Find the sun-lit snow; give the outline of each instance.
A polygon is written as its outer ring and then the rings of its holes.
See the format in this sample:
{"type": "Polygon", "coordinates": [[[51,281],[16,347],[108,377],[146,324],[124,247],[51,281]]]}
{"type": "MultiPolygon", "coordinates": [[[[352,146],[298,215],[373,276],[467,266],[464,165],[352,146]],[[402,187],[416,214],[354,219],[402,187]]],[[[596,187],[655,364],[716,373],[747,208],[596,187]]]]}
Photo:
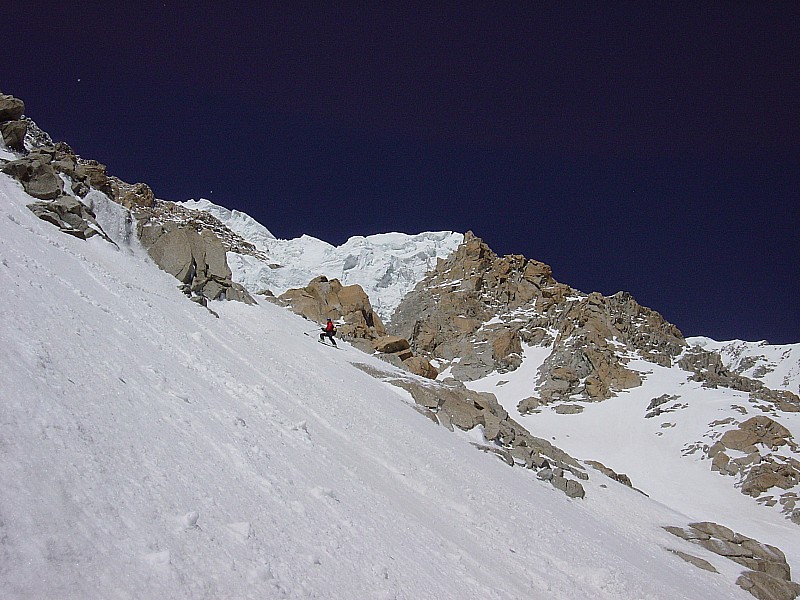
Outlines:
{"type": "Polygon", "coordinates": [[[738,340],[719,342],[706,337],[687,338],[688,343],[720,354],[726,367],[745,376],[761,380],[770,388],[788,390],[800,395],[800,344],[772,345],[765,341],[753,342],[738,340]]]}
{"type": "MultiPolygon", "coordinates": [[[[639,360],[630,361],[628,367],[643,374],[644,385],[619,393],[616,397],[597,403],[580,403],[584,410],[579,414],[558,414],[551,405],[542,407],[538,413],[522,416],[516,408],[521,400],[533,395],[536,372],[550,350],[542,347],[526,347],[522,364],[515,372],[493,373],[483,379],[466,383],[472,390],[493,392],[510,415],[534,434],[547,439],[581,460],[595,460],[631,478],[633,485],[658,502],[671,507],[697,521],[707,520],[721,522],[741,533],[782,548],[794,570],[800,568],[800,537],[797,525],[790,523],[778,510],[758,505],[753,498],[743,495],[734,486],[735,479],[712,471],[701,446],[711,446],[724,429],[713,429],[712,423],[734,416],[741,420],[764,413],[748,401],[748,394],[724,388],[707,389],[689,379],[690,373],[639,360]],[[664,413],[652,418],[645,418],[650,401],[664,394],[676,395],[677,399],[663,405],[664,413]],[[701,448],[693,450],[693,443],[701,448]]],[[[800,431],[800,413],[781,413],[780,421],[792,431],[800,431]]]]}
{"type": "MultiPolygon", "coordinates": [[[[156,268],[133,239],[117,238],[119,249],[98,238],[83,242],[38,219],[24,205],[31,200],[12,179],[0,174],[0,291],[5,317],[0,324],[0,421],[0,588],[3,598],[105,598],[530,599],[750,599],[734,582],[742,567],[665,533],[661,525],[682,525],[702,511],[686,500],[682,513],[602,477],[592,476],[585,500],[571,500],[524,469],[509,467],[416,412],[405,394],[351,366],[366,361],[376,368],[393,368],[342,343],[339,351],[321,345],[305,334],[317,326],[271,304],[212,303],[220,318],[182,296],[175,279],[156,268]],[[690,566],[664,548],[680,549],[711,561],[722,574],[712,574],[690,566]]],[[[543,416],[534,429],[579,454],[597,458],[625,456],[619,435],[626,400],[641,409],[642,397],[633,394],[589,409],[569,439],[557,420],[543,416]],[[591,439],[605,444],[592,452],[591,439]]],[[[796,570],[798,553],[791,526],[765,516],[759,528],[746,507],[732,504],[730,513],[712,515],[746,534],[781,545],[796,570]]],[[[121,209],[96,198],[100,221],[110,233],[118,232],[121,209]]],[[[658,446],[644,444],[636,449],[668,460],[658,446]]]]}

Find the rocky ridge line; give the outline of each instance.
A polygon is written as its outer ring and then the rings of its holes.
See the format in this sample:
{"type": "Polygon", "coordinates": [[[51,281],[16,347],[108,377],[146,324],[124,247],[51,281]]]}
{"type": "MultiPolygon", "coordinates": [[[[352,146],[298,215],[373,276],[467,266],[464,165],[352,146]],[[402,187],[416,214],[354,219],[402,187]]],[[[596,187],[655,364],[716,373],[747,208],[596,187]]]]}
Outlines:
{"type": "Polygon", "coordinates": [[[462,383],[452,380],[445,382],[433,382],[395,375],[361,363],[352,364],[374,377],[410,392],[418,411],[434,422],[452,431],[456,428],[463,431],[470,431],[477,427],[482,427],[482,435],[486,443],[474,443],[478,449],[495,455],[510,466],[519,466],[532,470],[540,480],[546,481],[572,498],[585,498],[585,491],[580,481],[590,479],[588,474],[581,463],[546,440],[533,436],[521,425],[512,419],[499,403],[493,394],[468,390],[462,383]]]}
{"type": "Polygon", "coordinates": [[[2,161],[2,172],[17,180],[27,194],[38,200],[27,206],[40,218],[53,224],[66,233],[84,239],[99,235],[114,244],[97,221],[93,208],[93,191],[103,194],[114,202],[128,209],[140,240],[158,266],[175,276],[181,283],[180,288],[193,300],[205,306],[209,299],[226,299],[254,303],[253,299],[243,287],[233,282],[225,254],[226,250],[261,257],[254,246],[235,234],[213,217],[201,211],[191,211],[170,202],[156,200],[150,187],[143,183],[131,184],[108,174],[106,166],[96,161],[81,158],[64,142],[56,143],[30,119],[23,117],[24,102],[12,96],[0,94],[0,132],[7,147],[18,155],[14,160],[2,161]]]}
{"type": "Polygon", "coordinates": [[[549,265],[517,255],[499,257],[481,240],[468,232],[461,247],[447,259],[442,261],[401,303],[391,320],[395,332],[409,339],[413,348],[449,367],[453,376],[461,381],[478,379],[493,371],[510,371],[521,365],[523,343],[551,348],[550,354],[531,388],[532,396],[521,408],[521,412],[529,412],[544,404],[571,399],[594,401],[606,399],[618,391],[640,385],[640,375],[626,366],[635,355],[667,367],[686,345],[682,334],[655,311],[641,306],[624,291],[607,298],[598,293],[584,294],[555,280],[549,265]]]}
{"type": "Polygon", "coordinates": [[[800,411],[800,399],[790,391],[769,389],[762,383],[725,369],[718,354],[695,347],[689,348],[681,332],[656,311],[640,305],[627,291],[605,296],[597,292],[586,294],[554,280],[549,265],[517,255],[499,257],[481,240],[468,231],[461,246],[433,270],[403,300],[391,319],[392,332],[408,339],[414,350],[438,363],[460,381],[476,380],[490,373],[515,370],[522,362],[522,344],[547,347],[550,351],[531,387],[531,396],[519,404],[521,414],[537,411],[541,405],[569,401],[600,401],[642,383],[642,374],[627,367],[632,359],[640,359],[665,367],[677,366],[694,374],[692,378],[710,387],[721,386],[751,393],[754,398],[768,402],[785,411],[800,411]]]}

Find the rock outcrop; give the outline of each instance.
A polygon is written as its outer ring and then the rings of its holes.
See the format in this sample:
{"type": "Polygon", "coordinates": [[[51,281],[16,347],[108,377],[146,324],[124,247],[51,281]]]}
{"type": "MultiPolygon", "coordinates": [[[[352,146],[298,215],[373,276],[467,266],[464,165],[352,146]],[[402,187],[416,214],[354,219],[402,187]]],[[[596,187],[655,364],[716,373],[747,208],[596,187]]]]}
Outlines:
{"type": "Polygon", "coordinates": [[[800,412],[800,398],[789,390],[771,390],[760,381],[746,377],[731,371],[724,366],[722,359],[718,353],[705,350],[695,346],[687,350],[678,361],[678,365],[682,368],[693,373],[693,380],[702,382],[703,386],[712,388],[725,387],[749,393],[752,399],[773,405],[776,409],[788,412],[800,412]]]}
{"type": "Polygon", "coordinates": [[[24,152],[24,142],[27,131],[27,121],[22,118],[25,107],[23,101],[12,96],[0,93],[0,135],[7,147],[18,152],[24,152]]]}
{"type": "Polygon", "coordinates": [[[25,155],[3,164],[2,171],[18,180],[28,194],[41,201],[28,206],[37,216],[57,226],[66,233],[85,239],[98,234],[111,241],[97,222],[87,196],[93,188],[130,211],[137,223],[136,230],[143,245],[158,266],[175,276],[181,283],[181,289],[195,301],[204,304],[210,299],[224,299],[255,303],[249,293],[240,285],[231,281],[231,271],[227,263],[226,250],[255,253],[255,249],[209,214],[182,208],[171,202],[157,201],[150,187],[143,183],[131,184],[108,174],[106,166],[94,160],[81,159],[65,142],[55,143],[30,120],[20,121],[25,107],[21,100],[0,94],[0,123],[6,145],[25,155]],[[23,123],[26,127],[6,126],[17,122],[23,123]],[[7,131],[13,131],[13,140],[7,131]]]}
{"type": "MultiPolygon", "coordinates": [[[[39,201],[28,205],[29,209],[40,218],[58,227],[63,232],[81,239],[86,239],[98,235],[110,243],[114,243],[97,221],[90,202],[80,200],[88,194],[90,187],[86,181],[86,174],[80,169],[78,158],[67,144],[62,143],[33,148],[29,153],[24,145],[28,121],[18,120],[2,123],[4,142],[11,148],[24,156],[4,163],[1,171],[17,180],[26,193],[39,201]],[[5,126],[9,124],[24,124],[15,129],[14,139],[9,139],[5,126]]],[[[9,116],[20,118],[25,104],[12,97],[0,94],[0,120],[9,116]]],[[[49,141],[49,135],[39,137],[49,141]]]]}
{"type": "Polygon", "coordinates": [[[481,450],[495,455],[511,466],[517,465],[534,471],[539,479],[546,481],[572,498],[583,498],[586,494],[580,481],[589,478],[584,467],[575,459],[546,440],[533,436],[521,425],[512,419],[499,403],[493,394],[468,390],[462,383],[452,380],[446,382],[424,382],[408,377],[396,377],[363,364],[355,364],[362,370],[375,377],[408,391],[414,400],[419,410],[434,422],[451,430],[458,429],[468,431],[480,426],[485,443],[475,445],[481,450]]]}
{"type": "Polygon", "coordinates": [[[618,391],[641,385],[640,375],[626,366],[633,354],[666,366],[686,348],[682,333],[659,314],[636,303],[630,295],[622,292],[607,298],[598,293],[583,294],[555,280],[548,265],[517,255],[499,257],[479,238],[467,232],[463,244],[448,259],[439,261],[437,267],[403,300],[391,319],[393,332],[409,339],[414,350],[448,365],[454,377],[461,380],[474,380],[491,372],[514,370],[522,361],[522,344],[548,346],[550,352],[531,387],[531,395],[525,406],[534,408],[544,404],[573,399],[593,401],[606,399],[618,391]]]}
{"type": "Polygon", "coordinates": [[[774,488],[785,490],[790,490],[800,483],[800,462],[791,455],[800,449],[788,429],[764,414],[750,418],[723,433],[713,445],[706,447],[706,455],[711,461],[711,469],[725,475],[737,477],[737,486],[743,494],[758,498],[760,502],[770,505],[781,503],[782,512],[793,522],[800,524],[800,508],[796,492],[789,491],[782,493],[779,501],[767,493],[774,488]]]}
{"type": "Polygon", "coordinates": [[[172,223],[163,225],[149,224],[141,224],[139,232],[139,238],[151,257],[161,268],[174,276],[183,284],[182,289],[188,296],[198,298],[201,304],[205,301],[222,299],[242,301],[251,304],[256,303],[244,288],[231,280],[231,271],[227,263],[224,246],[212,231],[203,229],[199,232],[193,228],[172,223]]]}
{"type": "Polygon", "coordinates": [[[40,200],[53,200],[64,194],[64,183],[51,163],[52,156],[47,153],[40,153],[36,152],[24,158],[8,162],[2,167],[2,172],[14,178],[22,184],[23,188],[28,195],[40,200]]]}
{"type": "Polygon", "coordinates": [[[712,522],[691,523],[688,527],[667,526],[663,529],[685,540],[702,547],[711,552],[744,566],[747,570],[742,573],[735,583],[760,600],[792,600],[800,595],[800,586],[791,580],[791,571],[784,554],[779,548],[763,543],[735,532],[728,528],[712,522]]]}
{"type": "Polygon", "coordinates": [[[329,280],[324,275],[313,279],[306,287],[287,290],[284,294],[278,297],[277,302],[289,308],[294,312],[310,320],[322,324],[328,317],[337,322],[337,335],[348,340],[354,345],[366,353],[378,352],[384,360],[418,375],[435,380],[439,371],[426,359],[413,353],[407,339],[397,336],[388,335],[386,329],[377,313],[373,310],[369,298],[360,285],[343,286],[338,279],[329,280]]]}
{"type": "Polygon", "coordinates": [[[386,335],[386,331],[380,318],[373,310],[368,297],[359,285],[343,286],[338,279],[329,280],[324,275],[313,279],[305,288],[291,289],[278,297],[279,302],[288,307],[294,312],[314,322],[323,323],[328,317],[339,323],[337,330],[340,337],[371,340],[377,339],[386,335]]]}
{"type": "Polygon", "coordinates": [[[50,202],[35,202],[27,206],[39,218],[55,225],[63,232],[85,240],[98,234],[107,241],[114,244],[113,240],[105,232],[97,221],[94,212],[87,206],[79,200],[72,196],[63,195],[50,202]]]}

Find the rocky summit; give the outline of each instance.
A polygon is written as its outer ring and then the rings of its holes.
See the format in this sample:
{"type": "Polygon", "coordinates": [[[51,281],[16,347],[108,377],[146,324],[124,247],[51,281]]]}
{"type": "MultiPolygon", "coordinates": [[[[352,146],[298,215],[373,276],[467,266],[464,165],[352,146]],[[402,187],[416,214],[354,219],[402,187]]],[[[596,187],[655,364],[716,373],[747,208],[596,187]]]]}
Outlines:
{"type": "Polygon", "coordinates": [[[607,298],[598,293],[585,294],[555,280],[549,265],[517,255],[499,257],[480,239],[469,232],[458,250],[437,265],[402,302],[392,317],[393,329],[409,339],[416,350],[428,354],[459,380],[479,379],[491,372],[513,370],[521,364],[523,344],[548,348],[549,354],[530,390],[531,395],[525,404],[526,410],[561,400],[576,399],[594,401],[608,399],[613,393],[641,384],[640,376],[625,365],[636,356],[666,366],[685,349],[686,343],[680,331],[656,312],[640,305],[624,291],[607,298]]]}

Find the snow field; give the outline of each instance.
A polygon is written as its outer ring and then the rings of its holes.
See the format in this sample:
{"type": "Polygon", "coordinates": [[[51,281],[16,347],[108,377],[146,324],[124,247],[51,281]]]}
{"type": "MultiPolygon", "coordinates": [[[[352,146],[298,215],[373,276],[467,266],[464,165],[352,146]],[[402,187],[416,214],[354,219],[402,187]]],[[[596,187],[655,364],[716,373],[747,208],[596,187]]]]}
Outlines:
{"type": "MultiPolygon", "coordinates": [[[[689,373],[639,360],[631,361],[628,367],[643,374],[644,384],[599,403],[580,403],[584,409],[580,414],[557,414],[551,406],[542,407],[540,413],[522,416],[516,408],[519,401],[534,394],[532,383],[536,378],[536,372],[548,354],[547,348],[527,347],[521,367],[514,372],[502,374],[495,373],[467,385],[473,390],[493,392],[509,414],[535,435],[545,438],[580,460],[596,460],[617,472],[627,474],[635,487],[659,502],[684,515],[688,522],[712,520],[745,535],[782,548],[794,573],[800,568],[800,538],[797,534],[797,525],[790,523],[778,510],[758,505],[753,498],[743,495],[734,486],[736,479],[711,471],[710,462],[701,448],[691,453],[691,441],[710,446],[717,439],[710,436],[711,424],[733,416],[738,422],[762,413],[749,402],[748,394],[724,388],[708,389],[689,379],[689,373]],[[666,393],[679,397],[666,403],[659,408],[671,410],[655,417],[645,418],[650,401],[666,393]]],[[[782,413],[781,420],[793,431],[800,431],[800,414],[782,413]]]]}
{"type": "MultiPolygon", "coordinates": [[[[99,239],[80,241],[35,218],[23,205],[31,200],[7,177],[0,175],[0,295],[7,317],[0,322],[0,423],[0,586],[4,598],[395,598],[399,599],[750,598],[733,584],[732,567],[659,529],[664,524],[682,524],[684,517],[629,489],[595,476],[587,485],[587,501],[571,500],[524,469],[510,468],[415,412],[403,394],[352,366],[353,361],[391,368],[342,342],[337,352],[302,334],[317,326],[270,304],[212,303],[219,319],[178,292],[176,280],[154,266],[134,241],[117,249],[99,239]],[[703,573],[663,550],[664,546],[680,548],[713,561],[725,576],[703,573]]],[[[120,214],[109,205],[102,222],[107,231],[119,231],[120,214]]]]}

